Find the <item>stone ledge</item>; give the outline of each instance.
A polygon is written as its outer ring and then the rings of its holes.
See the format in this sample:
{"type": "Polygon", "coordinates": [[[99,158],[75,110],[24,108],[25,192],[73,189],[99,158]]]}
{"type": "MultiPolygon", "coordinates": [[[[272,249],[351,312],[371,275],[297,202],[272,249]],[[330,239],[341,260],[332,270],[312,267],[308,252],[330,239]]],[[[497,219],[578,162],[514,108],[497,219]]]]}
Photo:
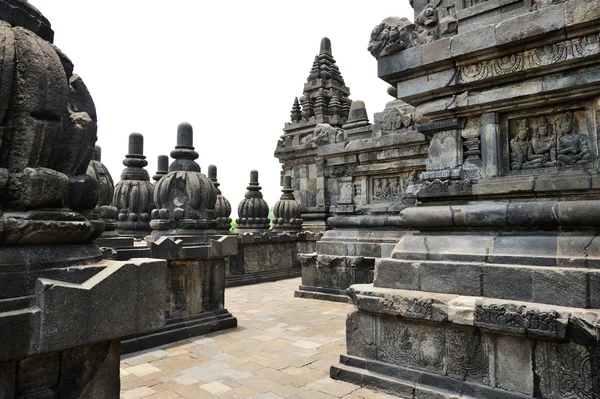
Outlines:
{"type": "Polygon", "coordinates": [[[347,355],[340,355],[340,362],[331,366],[330,377],[337,380],[341,380],[359,385],[384,391],[405,399],[418,399],[422,398],[441,399],[467,399],[471,398],[504,399],[525,399],[531,396],[505,391],[501,389],[484,386],[466,381],[460,381],[444,376],[428,372],[355,357],[347,355]]]}
{"type": "Polygon", "coordinates": [[[599,326],[600,318],[600,311],[577,308],[482,297],[457,295],[373,287],[370,283],[351,286],[347,291],[354,304],[359,310],[371,313],[435,322],[447,322],[457,325],[478,327],[486,331],[539,338],[558,340],[564,339],[568,335],[573,341],[586,345],[596,341],[600,336],[599,326]]]}

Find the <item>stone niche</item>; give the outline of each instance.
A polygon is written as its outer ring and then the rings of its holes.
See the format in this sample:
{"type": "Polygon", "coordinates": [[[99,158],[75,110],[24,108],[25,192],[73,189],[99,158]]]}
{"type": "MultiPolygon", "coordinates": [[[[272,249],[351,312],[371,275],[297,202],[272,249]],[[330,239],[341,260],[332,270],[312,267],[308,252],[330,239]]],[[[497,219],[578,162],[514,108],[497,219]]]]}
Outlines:
{"type": "MultiPolygon", "coordinates": [[[[424,167],[409,179],[398,204],[406,205],[384,221],[402,231],[391,251],[374,258],[373,283],[352,285],[347,291],[356,308],[347,318],[347,352],[331,369],[331,377],[385,390],[403,398],[592,398],[600,395],[599,337],[600,313],[598,218],[600,186],[598,143],[600,94],[600,2],[579,0],[518,2],[470,1],[430,3],[414,1],[415,22],[386,19],[372,33],[370,49],[378,61],[378,76],[392,85],[399,100],[413,107],[414,130],[424,135],[428,144],[424,167]],[[381,26],[396,29],[406,40],[396,44],[381,26]],[[456,29],[448,30],[454,17],[456,29]]],[[[340,215],[329,220],[335,226],[340,215]]],[[[322,254],[318,242],[316,257],[322,254]]]]}

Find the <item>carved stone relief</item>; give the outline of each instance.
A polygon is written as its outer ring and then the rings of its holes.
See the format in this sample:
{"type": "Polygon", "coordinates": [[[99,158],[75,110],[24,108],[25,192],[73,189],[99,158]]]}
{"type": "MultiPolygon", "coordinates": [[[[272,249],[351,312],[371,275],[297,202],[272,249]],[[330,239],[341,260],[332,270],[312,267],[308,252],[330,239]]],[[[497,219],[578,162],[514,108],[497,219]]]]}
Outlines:
{"type": "Polygon", "coordinates": [[[432,170],[451,169],[458,166],[459,152],[459,143],[456,131],[446,131],[444,132],[436,133],[431,140],[428,151],[427,168],[428,171],[432,170]]]}
{"type": "Polygon", "coordinates": [[[413,107],[400,100],[396,100],[388,104],[385,110],[380,114],[376,115],[374,131],[378,131],[382,135],[408,130],[409,127],[413,126],[414,122],[413,117],[415,111],[413,107]]]}
{"type": "Polygon", "coordinates": [[[535,351],[535,373],[540,382],[540,393],[544,398],[555,399],[561,398],[574,399],[591,399],[597,397],[600,393],[600,386],[598,382],[600,371],[600,355],[597,349],[593,349],[572,343],[566,344],[559,344],[548,342],[539,342],[535,351]]]}
{"type": "Polygon", "coordinates": [[[335,143],[344,142],[346,139],[346,135],[343,129],[335,128],[328,124],[325,123],[321,124],[317,124],[317,125],[313,133],[307,135],[300,140],[300,144],[306,144],[313,143],[317,145],[331,144],[335,143]]]}
{"type": "Polygon", "coordinates": [[[461,136],[463,139],[463,144],[464,148],[463,153],[465,160],[480,160],[481,158],[480,135],[481,123],[479,118],[469,118],[466,122],[465,127],[461,131],[461,136]]]}
{"type": "Polygon", "coordinates": [[[566,169],[589,169],[597,157],[595,149],[593,132],[589,132],[585,109],[570,109],[558,110],[533,110],[529,113],[516,113],[507,117],[504,123],[505,134],[501,134],[501,143],[503,154],[503,169],[505,174],[529,174],[552,173],[566,169]],[[544,111],[541,115],[535,111],[544,111]]]}
{"type": "Polygon", "coordinates": [[[455,16],[451,15],[445,7],[438,7],[430,3],[415,17],[415,22],[411,23],[407,18],[390,17],[385,19],[373,29],[369,43],[368,50],[374,57],[378,59],[384,56],[394,54],[408,48],[431,42],[440,38],[453,35],[457,33],[458,23],[455,16]]]}
{"type": "Polygon", "coordinates": [[[455,378],[462,379],[466,378],[485,384],[490,384],[489,367],[489,349],[486,337],[477,330],[473,329],[462,329],[446,328],[445,353],[445,359],[447,374],[455,378]]]}
{"type": "Polygon", "coordinates": [[[461,66],[458,72],[458,83],[469,83],[507,74],[529,70],[562,62],[600,54],[600,34],[596,33],[544,46],[473,64],[461,66]]]}
{"type": "Polygon", "coordinates": [[[412,323],[400,322],[392,319],[382,318],[380,321],[380,341],[377,346],[377,360],[399,365],[404,366],[410,366],[427,369],[432,368],[441,372],[443,368],[444,335],[443,328],[424,326],[412,323]]]}
{"type": "Polygon", "coordinates": [[[370,183],[371,190],[370,201],[374,203],[379,202],[390,202],[400,200],[404,192],[405,182],[409,175],[408,171],[397,175],[382,176],[372,177],[370,183]]]}

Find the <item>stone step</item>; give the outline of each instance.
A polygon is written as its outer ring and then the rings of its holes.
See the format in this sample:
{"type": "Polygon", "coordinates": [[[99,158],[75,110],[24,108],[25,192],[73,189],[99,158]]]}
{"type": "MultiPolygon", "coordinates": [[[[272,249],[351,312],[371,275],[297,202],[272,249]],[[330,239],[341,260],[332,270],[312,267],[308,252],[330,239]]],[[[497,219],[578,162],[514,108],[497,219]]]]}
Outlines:
{"type": "Polygon", "coordinates": [[[600,309],[600,269],[564,267],[552,267],[525,265],[490,264],[482,262],[467,262],[393,259],[377,259],[375,264],[374,287],[388,288],[496,298],[558,305],[571,307],[600,309]]]}

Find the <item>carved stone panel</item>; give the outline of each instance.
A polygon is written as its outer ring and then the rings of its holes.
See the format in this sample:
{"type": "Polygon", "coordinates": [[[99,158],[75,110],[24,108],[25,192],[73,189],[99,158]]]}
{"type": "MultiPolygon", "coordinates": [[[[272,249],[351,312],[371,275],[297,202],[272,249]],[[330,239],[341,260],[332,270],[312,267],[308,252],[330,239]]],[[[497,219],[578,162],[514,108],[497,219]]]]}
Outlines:
{"type": "Polygon", "coordinates": [[[584,58],[600,54],[600,34],[595,33],[551,44],[476,63],[460,66],[458,74],[458,81],[461,83],[468,83],[518,72],[533,70],[537,68],[558,64],[565,62],[584,58]]]}
{"type": "Polygon", "coordinates": [[[489,352],[490,344],[487,337],[478,330],[474,329],[460,329],[447,327],[446,331],[445,344],[445,359],[447,374],[452,377],[462,380],[469,380],[488,385],[490,384],[489,357],[489,352]]]}
{"type": "Polygon", "coordinates": [[[371,203],[388,202],[393,202],[398,201],[401,199],[404,192],[404,187],[406,186],[406,182],[409,177],[409,172],[403,172],[395,175],[377,176],[370,177],[370,191],[369,200],[371,203]]]}
{"type": "Polygon", "coordinates": [[[568,344],[562,344],[540,341],[535,350],[535,367],[534,371],[539,382],[541,396],[550,399],[591,399],[600,396],[600,386],[597,381],[600,376],[600,354],[598,349],[592,349],[572,343],[568,344]]]}
{"type": "Polygon", "coordinates": [[[502,116],[501,127],[502,171],[503,175],[543,174],[554,173],[566,170],[586,170],[592,168],[597,158],[596,132],[589,116],[593,116],[591,111],[583,105],[572,107],[556,107],[516,112],[502,116]]]}
{"type": "Polygon", "coordinates": [[[457,167],[459,163],[459,158],[462,162],[462,146],[459,141],[458,132],[455,130],[436,133],[431,140],[428,151],[427,168],[428,171],[450,169],[457,167]]]}
{"type": "Polygon", "coordinates": [[[388,318],[380,318],[380,326],[379,341],[377,345],[377,360],[402,366],[410,366],[425,369],[433,369],[440,373],[443,372],[443,357],[445,340],[443,327],[428,325],[427,326],[396,319],[388,318]]]}

